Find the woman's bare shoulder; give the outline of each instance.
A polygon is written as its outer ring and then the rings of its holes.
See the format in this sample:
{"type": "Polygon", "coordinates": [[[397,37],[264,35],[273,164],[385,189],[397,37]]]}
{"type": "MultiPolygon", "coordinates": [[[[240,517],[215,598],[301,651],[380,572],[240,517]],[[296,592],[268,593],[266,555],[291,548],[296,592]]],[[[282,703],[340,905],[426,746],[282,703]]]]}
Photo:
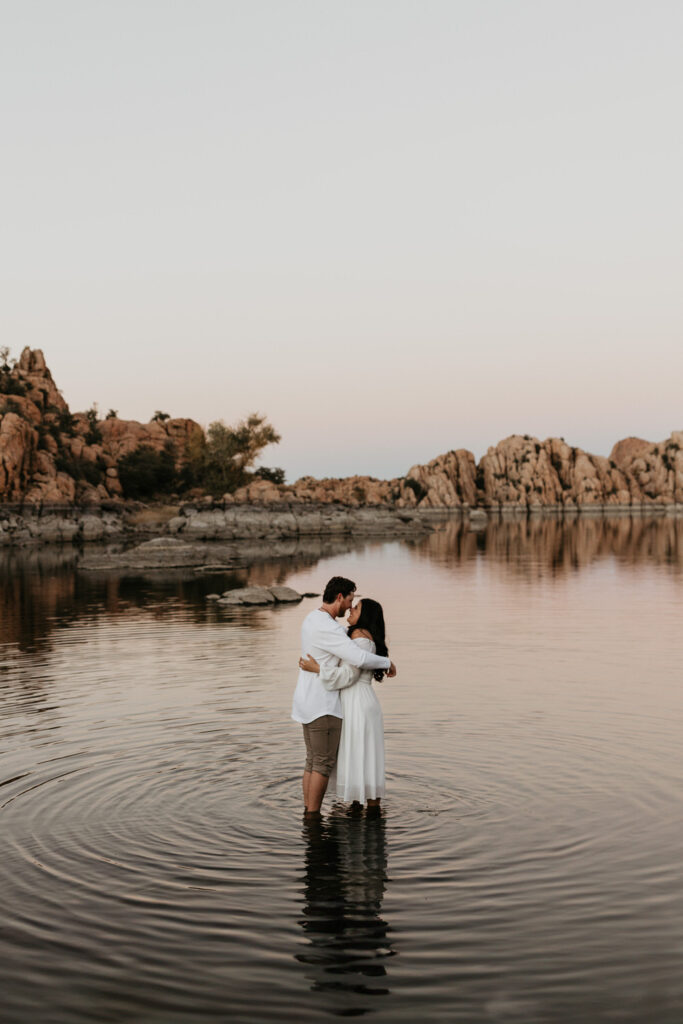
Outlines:
{"type": "Polygon", "coordinates": [[[363,639],[367,639],[372,641],[372,637],[370,633],[366,630],[362,629],[354,629],[350,634],[350,638],[354,640],[363,639]]]}

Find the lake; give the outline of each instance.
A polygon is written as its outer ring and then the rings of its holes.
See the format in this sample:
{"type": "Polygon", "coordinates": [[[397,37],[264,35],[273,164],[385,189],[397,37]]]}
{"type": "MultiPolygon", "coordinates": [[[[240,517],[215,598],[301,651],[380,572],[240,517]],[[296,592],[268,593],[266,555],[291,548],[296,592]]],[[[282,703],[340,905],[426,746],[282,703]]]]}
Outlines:
{"type": "Polygon", "coordinates": [[[573,522],[551,519],[496,521],[475,532],[456,519],[418,540],[310,545],[223,577],[174,572],[122,575],[80,573],[73,548],[0,553],[0,845],[0,986],[3,1022],[313,1022],[332,1017],[367,1016],[378,1022],[662,1022],[683,1021],[683,521],[670,518],[582,518],[573,522]],[[302,619],[320,600],[266,609],[217,608],[205,595],[247,583],[283,583],[318,594],[336,573],[353,578],[361,593],[383,602],[397,678],[376,685],[385,715],[388,793],[381,820],[358,818],[326,799],[322,822],[304,823],[300,792],[303,746],[300,726],[289,720],[302,619]]]}

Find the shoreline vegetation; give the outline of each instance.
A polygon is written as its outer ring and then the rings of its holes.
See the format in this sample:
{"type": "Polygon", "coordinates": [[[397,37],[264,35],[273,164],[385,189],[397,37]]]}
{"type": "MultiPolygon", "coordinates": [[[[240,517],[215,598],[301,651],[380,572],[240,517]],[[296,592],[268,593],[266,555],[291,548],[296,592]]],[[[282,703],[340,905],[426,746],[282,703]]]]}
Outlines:
{"type": "Polygon", "coordinates": [[[24,349],[17,361],[0,348],[0,546],[116,540],[132,537],[167,536],[186,541],[360,535],[405,535],[429,532],[435,519],[463,515],[472,526],[498,516],[683,514],[683,431],[674,431],[667,440],[656,443],[633,437],[616,442],[608,458],[590,454],[555,437],[541,441],[529,435],[512,435],[489,449],[479,462],[465,449],[450,450],[425,464],[411,467],[405,476],[386,481],[362,476],[318,480],[307,476],[287,485],[282,469],[255,466],[264,450],[281,439],[266,417],[255,413],[231,427],[217,420],[205,432],[198,423],[157,410],[147,424],[120,419],[113,408],[102,419],[95,406],[83,413],[72,413],[53,380],[41,350],[24,349]]]}

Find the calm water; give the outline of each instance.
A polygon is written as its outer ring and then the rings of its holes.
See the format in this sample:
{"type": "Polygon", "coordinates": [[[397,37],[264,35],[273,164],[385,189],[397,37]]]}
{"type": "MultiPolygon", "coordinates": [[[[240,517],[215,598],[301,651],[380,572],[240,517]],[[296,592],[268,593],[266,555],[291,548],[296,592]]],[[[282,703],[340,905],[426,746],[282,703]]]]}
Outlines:
{"type": "Polygon", "coordinates": [[[454,522],[419,543],[371,543],[348,550],[303,549],[231,577],[199,579],[190,573],[128,578],[80,574],[72,551],[0,555],[0,827],[0,1016],[4,1022],[320,1021],[328,1017],[368,1015],[378,1022],[671,1022],[683,1021],[683,522],[625,520],[498,524],[473,534],[454,522]],[[304,827],[298,791],[303,749],[300,727],[289,721],[301,618],[317,601],[266,610],[223,610],[206,603],[205,594],[247,581],[286,583],[317,592],[336,572],[349,576],[385,606],[398,678],[379,685],[386,725],[389,796],[382,821],[365,821],[331,805],[321,826],[304,827]]]}

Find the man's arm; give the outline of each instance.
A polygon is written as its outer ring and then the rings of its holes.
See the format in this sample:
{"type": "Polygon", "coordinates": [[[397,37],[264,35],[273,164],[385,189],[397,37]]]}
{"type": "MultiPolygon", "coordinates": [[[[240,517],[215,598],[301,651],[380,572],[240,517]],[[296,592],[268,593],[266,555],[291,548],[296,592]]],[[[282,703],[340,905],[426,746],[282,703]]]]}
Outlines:
{"type": "Polygon", "coordinates": [[[360,669],[379,670],[389,670],[392,664],[389,658],[377,655],[363,649],[346,635],[340,628],[339,631],[326,632],[316,637],[315,644],[318,648],[360,669]]]}
{"type": "Polygon", "coordinates": [[[361,670],[347,663],[343,663],[337,667],[331,666],[320,666],[319,678],[326,690],[330,691],[339,690],[349,687],[357,682],[361,674],[361,670]]]}

